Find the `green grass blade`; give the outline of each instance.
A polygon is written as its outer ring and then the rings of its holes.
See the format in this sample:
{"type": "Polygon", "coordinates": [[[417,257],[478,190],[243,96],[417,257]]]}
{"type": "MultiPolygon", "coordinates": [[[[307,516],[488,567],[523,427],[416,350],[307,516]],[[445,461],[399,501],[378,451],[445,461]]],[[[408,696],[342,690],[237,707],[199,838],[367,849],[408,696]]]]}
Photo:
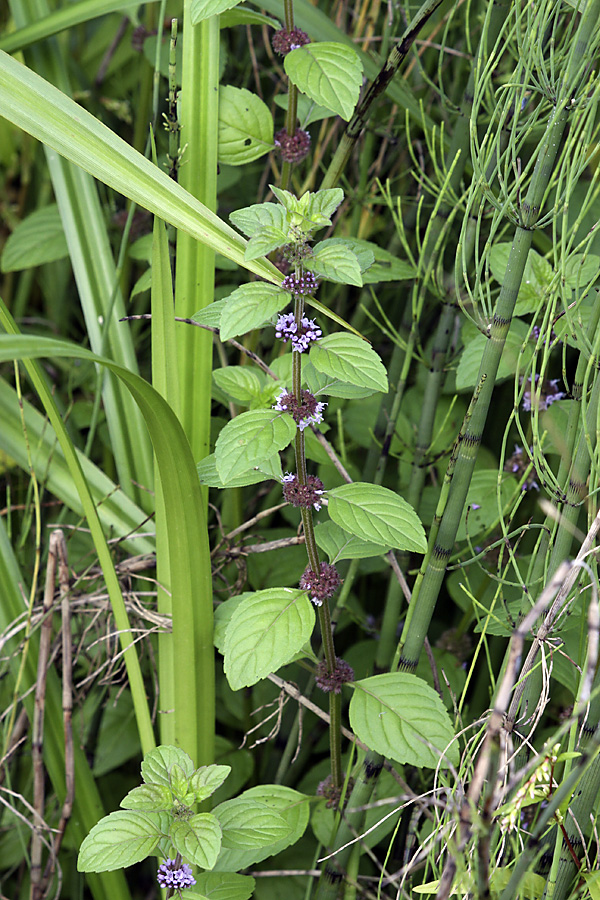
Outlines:
{"type": "Polygon", "coordinates": [[[75,102],[35,73],[0,51],[0,114],[115,190],[249,270],[273,283],[281,284],[282,274],[266,259],[245,262],[244,257],[245,240],[180,186],[75,102]]]}

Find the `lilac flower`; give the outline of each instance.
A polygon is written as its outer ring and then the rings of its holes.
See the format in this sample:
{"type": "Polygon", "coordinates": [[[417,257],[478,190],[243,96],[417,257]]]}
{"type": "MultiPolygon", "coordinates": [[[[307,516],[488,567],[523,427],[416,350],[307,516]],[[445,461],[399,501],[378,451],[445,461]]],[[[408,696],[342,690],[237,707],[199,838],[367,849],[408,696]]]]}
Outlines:
{"type": "Polygon", "coordinates": [[[274,139],[274,144],[278,148],[282,158],[285,162],[294,163],[302,161],[308,154],[310,150],[310,135],[307,131],[300,129],[296,129],[294,134],[290,135],[285,127],[275,134],[274,139]]]}
{"type": "Polygon", "coordinates": [[[301,484],[297,476],[287,472],[283,477],[283,491],[284,499],[294,507],[310,508],[311,506],[317,511],[321,510],[322,504],[321,498],[324,493],[324,487],[323,483],[317,476],[309,475],[305,484],[301,484]]]}
{"type": "MultiPolygon", "coordinates": [[[[511,457],[507,459],[504,466],[504,470],[511,472],[522,478],[529,467],[530,462],[530,458],[518,444],[515,444],[515,450],[511,457]]],[[[536,474],[535,469],[532,469],[523,482],[522,487],[522,491],[533,489],[539,491],[540,487],[536,479],[536,474]]]]}
{"type": "Polygon", "coordinates": [[[281,287],[295,295],[313,295],[318,287],[318,282],[316,277],[311,271],[305,271],[303,275],[297,276],[291,274],[286,276],[282,282],[281,287]]]}
{"type": "Polygon", "coordinates": [[[311,343],[318,340],[322,337],[322,330],[315,324],[314,320],[310,320],[303,316],[299,327],[295,320],[294,313],[290,312],[279,316],[275,328],[276,337],[282,339],[286,344],[289,339],[292,344],[292,351],[303,352],[308,349],[311,343]]]}
{"type": "Polygon", "coordinates": [[[157,878],[160,887],[164,889],[171,888],[180,891],[197,883],[192,874],[191,867],[187,864],[177,864],[177,861],[168,858],[158,867],[157,878]]]}
{"type": "Polygon", "coordinates": [[[340,578],[335,567],[325,562],[320,562],[320,573],[315,572],[308,566],[300,579],[299,585],[301,589],[310,593],[312,602],[317,606],[321,606],[324,599],[328,599],[332,597],[341,582],[340,578]]]}
{"type": "Polygon", "coordinates": [[[288,412],[294,419],[301,431],[311,425],[316,425],[323,421],[323,411],[328,404],[324,402],[318,402],[314,396],[307,390],[302,390],[302,398],[299,403],[294,394],[288,392],[284,389],[279,396],[276,403],[273,408],[280,411],[288,412]]]}
{"type": "MultiPolygon", "coordinates": [[[[539,411],[547,410],[552,403],[565,397],[566,393],[558,390],[558,379],[543,379],[539,387],[539,374],[535,374],[535,383],[536,387],[534,404],[538,407],[539,411]]],[[[523,399],[523,407],[524,411],[531,411],[532,407],[532,399],[534,399],[534,393],[531,387],[531,377],[527,378],[528,389],[524,392],[523,399]]]]}

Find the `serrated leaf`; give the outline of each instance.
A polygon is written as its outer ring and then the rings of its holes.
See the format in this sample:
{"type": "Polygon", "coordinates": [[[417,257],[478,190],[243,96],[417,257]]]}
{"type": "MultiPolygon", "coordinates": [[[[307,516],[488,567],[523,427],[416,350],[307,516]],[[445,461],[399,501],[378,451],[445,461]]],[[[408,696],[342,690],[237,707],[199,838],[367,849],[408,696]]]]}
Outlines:
{"type": "Polygon", "coordinates": [[[82,843],[78,854],[77,867],[79,872],[105,872],[132,865],[143,860],[152,853],[161,838],[159,813],[123,810],[114,812],[100,820],[92,829],[82,843]]]}
{"type": "Polygon", "coordinates": [[[262,384],[257,374],[248,366],[228,366],[213,371],[213,379],[220,389],[236,401],[248,405],[252,399],[259,395],[262,389],[262,384]]]}
{"type": "Polygon", "coordinates": [[[145,810],[154,811],[168,809],[173,806],[173,799],[171,791],[166,785],[158,784],[142,784],[129,791],[120,804],[123,809],[138,810],[145,810]]]}
{"type": "Polygon", "coordinates": [[[283,231],[287,228],[287,218],[285,210],[279,205],[271,202],[258,203],[232,212],[229,217],[232,223],[247,236],[251,237],[264,228],[274,228],[283,231]]]}
{"type": "Polygon", "coordinates": [[[221,825],[223,833],[222,847],[226,849],[247,849],[268,846],[285,837],[290,832],[290,827],[284,818],[266,804],[249,798],[238,797],[224,802],[214,809],[213,813],[218,819],[221,825]]]}
{"type": "Polygon", "coordinates": [[[355,682],[349,712],[351,726],[357,737],[375,751],[402,764],[406,763],[419,767],[436,768],[444,752],[447,761],[457,766],[459,758],[458,748],[450,719],[442,701],[434,689],[417,676],[406,673],[386,673],[355,682]]]}
{"type": "Polygon", "coordinates": [[[170,778],[171,788],[175,796],[184,803],[184,798],[188,792],[188,777],[185,773],[183,768],[177,764],[172,766],[170,773],[170,778]]]}
{"type": "Polygon", "coordinates": [[[330,188],[312,192],[307,192],[301,196],[298,202],[299,211],[305,216],[308,221],[319,227],[332,224],[332,217],[342,202],[344,197],[342,188],[330,188]]]}
{"type": "Polygon", "coordinates": [[[277,29],[281,28],[281,23],[276,19],[247,8],[239,6],[220,15],[219,25],[221,29],[241,25],[250,25],[254,24],[270,26],[277,29]]]}
{"type": "Polygon", "coordinates": [[[322,394],[332,397],[351,399],[360,399],[371,396],[375,392],[373,389],[360,387],[342,382],[330,375],[325,374],[316,370],[309,360],[302,366],[302,375],[308,389],[316,396],[322,394]]]}
{"type": "MultiPolygon", "coordinates": [[[[523,372],[528,364],[534,352],[534,344],[527,341],[530,326],[519,319],[513,319],[502,353],[496,377],[496,384],[509,378],[514,378],[520,367],[523,372]]],[[[456,373],[456,391],[462,391],[471,389],[477,384],[482,355],[488,339],[485,335],[479,333],[469,340],[463,351],[456,373]]]]}
{"type": "Polygon", "coordinates": [[[269,226],[264,228],[250,239],[245,250],[245,259],[250,261],[266,255],[274,250],[279,248],[288,243],[289,238],[287,233],[273,226],[269,226]]]}
{"type": "Polygon", "coordinates": [[[224,482],[221,478],[216,467],[216,455],[213,453],[203,459],[197,466],[198,475],[200,482],[208,487],[221,489],[247,486],[271,479],[281,482],[283,474],[281,464],[281,460],[278,454],[262,461],[253,467],[240,473],[224,482]]]}
{"type": "Polygon", "coordinates": [[[233,690],[252,685],[289,662],[310,638],[315,624],[315,614],[313,606],[303,591],[286,588],[272,588],[257,592],[238,606],[234,612],[226,632],[224,648],[225,663],[224,668],[230,685],[233,690]]]}
{"type": "Polygon", "coordinates": [[[355,254],[347,245],[337,240],[326,240],[321,242],[314,247],[314,255],[305,261],[305,267],[311,271],[333,282],[358,286],[362,286],[363,282],[361,274],[361,268],[355,254]]]}
{"type": "Polygon", "coordinates": [[[219,604],[215,610],[214,617],[214,633],[213,638],[214,644],[222,655],[224,655],[226,631],[234,612],[238,605],[246,599],[254,596],[254,591],[248,591],[230,598],[219,604]]]}
{"type": "Polygon", "coordinates": [[[286,413],[281,413],[276,410],[255,410],[241,414],[232,420],[222,429],[217,440],[215,451],[217,472],[224,483],[274,455],[288,446],[295,436],[296,425],[292,417],[286,413]]]}
{"type": "Polygon", "coordinates": [[[212,328],[219,328],[221,316],[223,310],[227,302],[227,298],[215,301],[193,315],[192,320],[200,324],[208,326],[212,328]]]}
{"type": "Polygon", "coordinates": [[[218,857],[221,847],[221,827],[215,816],[209,813],[200,813],[188,819],[179,819],[174,821],[170,829],[169,836],[176,850],[184,857],[194,864],[206,869],[212,869],[218,857]]]}
{"type": "Polygon", "coordinates": [[[284,66],[286,73],[292,82],[301,91],[317,103],[332,110],[348,122],[358,101],[362,81],[362,64],[358,55],[351,47],[336,43],[324,42],[308,44],[287,54],[284,60],[284,66]]]}
{"type": "Polygon", "coordinates": [[[181,749],[171,745],[160,745],[147,753],[141,765],[141,772],[144,783],[171,786],[171,771],[174,766],[178,766],[187,778],[192,774],[194,768],[191,758],[181,749]]]}
{"type": "Polygon", "coordinates": [[[181,895],[182,900],[201,900],[205,898],[209,900],[250,900],[255,887],[255,879],[250,876],[226,872],[203,872],[195,875],[196,882],[195,890],[185,889],[181,895]],[[198,898],[200,893],[203,898],[198,898]]]}
{"type": "Polygon", "coordinates": [[[241,286],[229,295],[220,316],[220,334],[221,340],[226,340],[246,333],[265,324],[274,315],[290,303],[290,293],[278,287],[264,282],[253,282],[241,286]]]}
{"type": "Polygon", "coordinates": [[[196,25],[200,22],[213,16],[218,15],[237,6],[241,0],[192,0],[190,8],[190,17],[192,25],[196,25]]]}
{"type": "Polygon", "coordinates": [[[236,166],[256,160],[274,148],[272,115],[265,103],[256,95],[245,89],[226,85],[219,88],[218,159],[221,164],[236,166]]]}
{"type": "MultiPolygon", "coordinates": [[[[538,308],[541,299],[548,289],[554,275],[552,265],[533,249],[530,249],[518,294],[514,314],[518,316],[533,312],[538,308]]],[[[504,280],[512,244],[506,242],[494,244],[489,255],[489,264],[491,272],[496,281],[501,285],[504,280]]]]}
{"type": "Polygon", "coordinates": [[[328,511],[331,519],[346,531],[366,541],[400,549],[426,553],[427,545],[424,529],[414,509],[401,497],[394,492],[381,486],[366,483],[357,482],[350,484],[345,484],[328,491],[328,511]]]}
{"type": "Polygon", "coordinates": [[[388,383],[386,370],[378,354],[364,341],[355,335],[338,333],[329,335],[312,345],[309,356],[310,361],[317,370],[347,383],[377,391],[388,392],[388,383]]]}
{"type": "Polygon", "coordinates": [[[595,255],[575,254],[566,261],[565,268],[565,280],[567,285],[572,289],[583,288],[596,281],[600,272],[600,257],[595,255]]]}
{"type": "Polygon", "coordinates": [[[330,246],[344,246],[352,251],[358,262],[361,274],[363,273],[373,265],[375,257],[374,252],[375,245],[370,245],[369,242],[351,238],[342,238],[334,237],[322,242],[314,248],[316,250],[323,245],[330,246]]]}
{"type": "Polygon", "coordinates": [[[205,799],[213,794],[223,783],[231,772],[231,767],[227,765],[222,765],[212,764],[210,765],[201,767],[195,770],[189,781],[190,788],[195,794],[197,802],[201,802],[205,799]]]}
{"type": "Polygon", "coordinates": [[[315,529],[315,538],[318,545],[328,556],[332,564],[338,561],[346,559],[361,559],[385,555],[391,547],[376,544],[366,541],[351,534],[332,521],[320,523],[315,529]]]}
{"type": "MultiPolygon", "coordinates": [[[[333,111],[324,107],[320,106],[308,97],[301,93],[297,94],[297,114],[301,129],[306,129],[310,124],[337,115],[333,111]]],[[[277,106],[287,111],[289,95],[287,93],[278,95],[273,99],[277,106]]]]}
{"type": "Polygon", "coordinates": [[[261,785],[249,789],[241,794],[239,799],[253,799],[264,803],[286,820],[290,829],[289,834],[267,847],[244,850],[230,850],[223,848],[215,867],[215,871],[236,871],[247,867],[275,855],[298,841],[303,835],[309,821],[309,798],[293,789],[278,785],[261,785]]]}
{"type": "Polygon", "coordinates": [[[52,204],[35,211],[21,221],[7,239],[2,252],[0,267],[3,272],[19,271],[65,258],[70,254],[57,204],[52,204]]]}
{"type": "Polygon", "coordinates": [[[400,259],[391,253],[372,242],[355,238],[343,238],[358,257],[363,275],[363,285],[384,282],[406,280],[416,277],[416,268],[406,260],[400,259]],[[364,269],[360,253],[368,253],[373,255],[373,263],[364,269]]]}

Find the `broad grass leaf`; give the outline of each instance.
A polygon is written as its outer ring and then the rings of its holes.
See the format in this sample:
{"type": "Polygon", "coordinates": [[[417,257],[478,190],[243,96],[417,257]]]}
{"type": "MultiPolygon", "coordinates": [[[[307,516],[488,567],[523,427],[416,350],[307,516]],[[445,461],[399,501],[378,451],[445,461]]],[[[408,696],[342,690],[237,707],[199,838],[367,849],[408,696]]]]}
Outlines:
{"type": "MultiPolygon", "coordinates": [[[[524,371],[532,356],[535,344],[528,341],[529,325],[519,319],[513,319],[505,343],[500,361],[496,378],[496,384],[509,378],[514,378],[520,367],[524,371]]],[[[456,391],[471,390],[477,383],[482,356],[487,343],[489,339],[483,333],[478,333],[469,340],[462,353],[456,374],[456,391]]]]}
{"type": "Polygon", "coordinates": [[[318,545],[328,556],[332,564],[338,561],[346,559],[361,559],[383,555],[389,551],[390,546],[384,546],[369,542],[355,536],[346,531],[333,521],[320,523],[315,529],[315,538],[318,545]]]}
{"type": "Polygon", "coordinates": [[[338,43],[323,42],[308,44],[287,54],[284,60],[284,67],[287,75],[300,91],[305,94],[316,103],[333,111],[347,121],[350,119],[358,100],[362,83],[362,64],[358,55],[352,48],[338,43]]]}
{"type": "Polygon", "coordinates": [[[351,334],[338,333],[329,335],[312,345],[309,357],[315,369],[327,375],[331,375],[340,381],[361,387],[385,392],[389,389],[386,370],[379,356],[363,339],[351,334]]]}
{"type": "Polygon", "coordinates": [[[283,817],[265,803],[245,797],[240,797],[226,801],[213,809],[213,813],[219,820],[223,833],[222,846],[227,849],[241,850],[268,846],[288,835],[291,829],[290,825],[283,817]]]}
{"type": "Polygon", "coordinates": [[[302,836],[308,824],[310,808],[309,798],[293,789],[279,785],[266,784],[254,787],[242,793],[238,799],[249,799],[262,802],[285,819],[290,829],[286,836],[265,847],[255,849],[233,850],[223,848],[214,868],[215,871],[236,871],[244,869],[278,853],[297,842],[302,836]]]}
{"type": "Polygon", "coordinates": [[[392,491],[381,486],[359,482],[345,484],[328,491],[328,511],[331,519],[344,530],[367,542],[422,553],[426,553],[427,545],[424,529],[415,510],[402,498],[392,491]]]}
{"type": "Polygon", "coordinates": [[[361,267],[356,255],[351,248],[340,241],[322,241],[314,247],[314,255],[306,261],[306,268],[318,275],[334,282],[358,286],[362,286],[361,267]]]}
{"type": "Polygon", "coordinates": [[[221,312],[220,321],[220,336],[223,341],[239,336],[260,327],[270,320],[274,315],[290,303],[290,296],[289,292],[265,282],[253,282],[241,286],[230,294],[221,312]]]}
{"type": "Polygon", "coordinates": [[[200,813],[188,819],[179,819],[174,821],[169,832],[169,836],[176,850],[185,858],[191,862],[205,869],[212,869],[220,851],[222,834],[220,825],[216,817],[209,813],[200,813]]]}
{"type": "Polygon", "coordinates": [[[171,771],[175,765],[188,777],[192,774],[194,768],[192,760],[184,751],[177,747],[168,745],[160,745],[145,755],[141,765],[142,778],[146,784],[171,785],[171,771]]]}
{"type": "Polygon", "coordinates": [[[194,889],[184,889],[181,894],[181,900],[231,900],[250,900],[255,889],[255,879],[250,876],[226,872],[212,872],[195,874],[196,884],[194,889]]]}
{"type": "Polygon", "coordinates": [[[0,267],[3,272],[20,271],[65,258],[69,255],[69,251],[59,211],[56,203],[36,210],[21,221],[7,239],[2,252],[0,267]]]}
{"type": "Polygon", "coordinates": [[[217,473],[224,483],[274,455],[289,445],[296,433],[296,424],[290,415],[274,410],[253,410],[239,415],[232,420],[222,429],[217,440],[215,450],[217,473]]]}
{"type": "Polygon", "coordinates": [[[76,868],[81,872],[105,872],[132,865],[143,860],[152,853],[161,838],[160,821],[158,813],[124,810],[114,812],[100,820],[92,829],[83,842],[80,848],[76,868]]]}
{"type": "Polygon", "coordinates": [[[458,765],[459,755],[452,724],[442,701],[436,691],[415,675],[404,673],[386,673],[355,682],[349,712],[351,726],[357,737],[375,751],[402,764],[407,763],[420,768],[436,768],[444,752],[448,762],[458,765]]]}
{"type": "Polygon", "coordinates": [[[257,95],[245,89],[226,85],[219,88],[218,158],[220,163],[235,166],[243,165],[259,158],[273,149],[273,119],[267,106],[257,95]]]}
{"type": "Polygon", "coordinates": [[[224,646],[224,669],[230,685],[233,690],[252,685],[292,660],[310,638],[315,624],[315,609],[303,591],[287,588],[271,588],[256,593],[239,605],[234,612],[226,631],[224,646]]]}
{"type": "Polygon", "coordinates": [[[201,460],[197,467],[198,476],[200,483],[210,488],[216,488],[220,489],[247,486],[271,479],[281,481],[283,475],[280,456],[276,454],[265,460],[225,481],[219,475],[216,465],[216,457],[214,453],[201,460]]]}
{"type": "Polygon", "coordinates": [[[192,0],[190,8],[190,19],[192,25],[196,25],[200,22],[213,16],[218,15],[233,8],[239,4],[242,0],[192,0]]]}

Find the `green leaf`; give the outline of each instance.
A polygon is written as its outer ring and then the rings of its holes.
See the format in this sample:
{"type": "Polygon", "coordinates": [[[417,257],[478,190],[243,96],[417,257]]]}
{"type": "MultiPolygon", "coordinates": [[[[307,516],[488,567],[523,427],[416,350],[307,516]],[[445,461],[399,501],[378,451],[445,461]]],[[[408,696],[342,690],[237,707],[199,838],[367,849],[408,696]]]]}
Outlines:
{"type": "MultiPolygon", "coordinates": [[[[549,262],[533,249],[530,249],[518,294],[514,314],[518,316],[536,311],[543,296],[547,291],[553,278],[553,269],[549,262]]],[[[499,284],[503,284],[512,244],[506,242],[495,244],[492,248],[489,255],[489,264],[492,275],[499,284]]]]}
{"type": "Polygon", "coordinates": [[[287,233],[273,226],[264,228],[249,240],[245,253],[246,259],[250,261],[266,255],[274,250],[279,248],[288,243],[289,238],[287,233]]]}
{"type": "Polygon", "coordinates": [[[132,865],[143,860],[152,853],[161,838],[160,819],[158,813],[131,811],[117,811],[102,819],[92,829],[83,841],[78,854],[77,869],[81,872],[105,872],[132,865]]]}
{"type": "Polygon", "coordinates": [[[342,246],[352,251],[358,262],[361,274],[370,268],[374,263],[375,256],[374,249],[378,249],[375,245],[368,242],[352,238],[332,237],[322,242],[313,249],[324,246],[342,246]]]}
{"type": "Polygon", "coordinates": [[[294,85],[316,103],[332,110],[348,122],[358,101],[362,82],[362,64],[358,55],[352,48],[336,43],[325,42],[308,44],[287,54],[284,60],[284,70],[294,85]]]}
{"type": "Polygon", "coordinates": [[[224,667],[231,688],[235,690],[252,685],[289,662],[310,638],[315,624],[315,614],[313,606],[304,592],[296,589],[282,588],[273,588],[257,592],[238,606],[234,612],[226,632],[224,651],[225,660],[224,667]]]}
{"type": "Polygon", "coordinates": [[[272,115],[265,103],[256,95],[245,89],[226,85],[219,88],[218,157],[220,163],[235,166],[241,165],[258,159],[274,148],[272,115]]]}
{"type": "Polygon", "coordinates": [[[314,255],[305,261],[306,268],[318,275],[334,282],[358,286],[362,286],[361,268],[355,254],[349,247],[339,240],[333,239],[322,241],[314,247],[314,255]]]}
{"type": "MultiPolygon", "coordinates": [[[[497,494],[498,484],[498,470],[480,469],[474,472],[471,479],[465,504],[465,510],[462,515],[456,536],[456,541],[466,540],[468,534],[471,539],[490,528],[499,520],[499,514],[497,494]]],[[[504,474],[502,478],[500,489],[500,508],[506,508],[507,504],[514,498],[517,492],[517,481],[512,475],[504,474]]]]}
{"type": "Polygon", "coordinates": [[[214,301],[192,316],[192,320],[200,324],[208,326],[212,328],[220,328],[220,323],[221,315],[228,301],[225,297],[224,299],[214,301]]]}
{"type": "Polygon", "coordinates": [[[262,229],[273,228],[282,231],[286,231],[288,227],[286,211],[280,205],[269,202],[259,203],[232,212],[229,217],[231,222],[247,236],[251,237],[262,229]]]}
{"type": "Polygon", "coordinates": [[[226,340],[246,333],[263,325],[270,320],[272,316],[289,304],[290,300],[290,293],[267,282],[252,282],[241,286],[230,294],[221,313],[220,322],[220,334],[221,340],[226,340]]]}
{"type": "MultiPolygon", "coordinates": [[[[301,196],[298,202],[298,209],[305,217],[310,222],[317,228],[331,225],[333,216],[343,200],[344,194],[342,188],[331,188],[312,192],[307,192],[301,196]]],[[[274,186],[270,187],[274,190],[274,186]]]]}
{"type": "Polygon", "coordinates": [[[236,7],[241,0],[192,0],[190,8],[190,16],[191,24],[195,25],[204,20],[236,7]]]}
{"type": "MultiPolygon", "coordinates": [[[[496,383],[515,377],[519,370],[523,371],[528,364],[534,351],[534,343],[528,341],[529,325],[519,319],[513,319],[502,353],[496,378],[496,383]]],[[[478,333],[469,339],[462,353],[456,374],[456,391],[470,390],[477,384],[482,355],[488,339],[484,334],[478,333]]]]}
{"type": "MultiPolygon", "coordinates": [[[[166,174],[135,150],[77,103],[31,70],[6,54],[0,52],[0,114],[117,191],[208,246],[270,281],[280,283],[281,273],[267,260],[248,262],[244,259],[245,243],[235,231],[166,174]]],[[[272,147],[272,129],[268,148],[272,147]]],[[[224,88],[225,92],[236,89],[224,88]]]]}
{"type": "MultiPolygon", "coordinates": [[[[308,97],[301,93],[297,94],[297,114],[301,129],[306,129],[310,124],[337,115],[332,110],[318,105],[308,97]]],[[[278,94],[274,99],[275,104],[281,108],[287,111],[288,107],[289,94],[278,94]]]]}
{"type": "Polygon", "coordinates": [[[216,467],[216,455],[213,453],[203,459],[197,466],[197,470],[200,483],[209,487],[222,489],[226,488],[241,487],[258,483],[271,479],[281,482],[283,475],[279,453],[240,473],[224,482],[221,478],[216,467]]]}
{"type": "Polygon", "coordinates": [[[169,832],[169,836],[176,850],[184,857],[194,864],[206,869],[212,869],[218,857],[221,847],[221,827],[215,816],[209,813],[200,813],[188,819],[178,819],[173,822],[169,832]]]}
{"type": "Polygon", "coordinates": [[[596,281],[600,272],[600,257],[595,255],[575,254],[566,261],[565,268],[565,279],[568,286],[573,289],[581,289],[596,281]]]}
{"type": "Polygon", "coordinates": [[[309,356],[311,362],[318,371],[336,378],[340,381],[377,391],[387,392],[388,388],[387,372],[379,356],[365,341],[353,334],[338,333],[329,335],[312,345],[309,356]]]}
{"type": "Polygon", "coordinates": [[[255,410],[241,414],[232,420],[222,429],[217,440],[215,451],[217,472],[224,483],[274,455],[288,446],[295,436],[296,425],[292,417],[286,413],[281,413],[276,410],[255,410]]]}
{"type": "Polygon", "coordinates": [[[228,599],[219,604],[215,610],[214,623],[214,644],[222,655],[224,656],[226,632],[234,612],[237,607],[245,600],[254,596],[254,591],[248,591],[228,599]]]}
{"type": "Polygon", "coordinates": [[[332,564],[338,561],[346,559],[361,559],[385,555],[391,547],[376,544],[361,539],[351,534],[333,522],[329,521],[321,523],[315,527],[315,538],[319,547],[327,554],[332,564]]]}
{"type": "Polygon", "coordinates": [[[248,405],[262,391],[262,384],[257,374],[248,366],[228,366],[213,371],[213,379],[220,389],[235,401],[248,405]]]}
{"type": "Polygon", "coordinates": [[[171,791],[166,785],[160,784],[142,784],[129,791],[120,804],[123,809],[156,811],[168,809],[173,806],[173,797],[171,791]]]}
{"type": "Polygon", "coordinates": [[[223,848],[215,867],[215,871],[236,871],[247,867],[275,855],[298,841],[303,835],[308,823],[310,807],[308,797],[292,789],[283,786],[266,784],[254,787],[242,793],[238,799],[250,799],[264,803],[275,812],[282,816],[287,822],[290,830],[288,834],[267,847],[243,850],[232,850],[223,848]]]}
{"type": "Polygon", "coordinates": [[[407,763],[418,767],[436,768],[443,753],[453,765],[457,765],[459,758],[458,747],[450,719],[442,701],[436,691],[415,675],[404,673],[386,673],[355,682],[349,712],[351,726],[357,737],[375,751],[402,764],[407,763]]]}
{"type": "Polygon", "coordinates": [[[338,379],[330,375],[325,374],[316,370],[309,359],[303,366],[302,371],[303,378],[309,390],[316,396],[322,394],[332,397],[351,399],[363,398],[371,396],[376,392],[370,388],[365,388],[339,381],[338,379]]]}
{"type": "Polygon", "coordinates": [[[171,787],[171,771],[174,766],[178,766],[188,779],[194,769],[193,763],[187,753],[177,747],[169,745],[160,745],[145,755],[141,765],[142,778],[146,784],[156,784],[171,787]]]}
{"type": "Polygon", "coordinates": [[[205,799],[213,794],[224,782],[231,772],[231,767],[227,765],[219,765],[214,764],[201,767],[195,770],[189,782],[190,789],[195,793],[197,802],[201,802],[205,799]]]}
{"type": "Polygon", "coordinates": [[[236,849],[241,850],[268,846],[288,835],[290,831],[290,827],[287,821],[273,809],[265,803],[248,798],[239,797],[224,802],[215,808],[213,812],[220,822],[223,833],[222,847],[228,849],[236,849]]]}
{"type": "Polygon", "coordinates": [[[221,29],[241,25],[252,25],[252,24],[265,25],[278,29],[282,26],[278,20],[244,7],[238,6],[239,7],[227,11],[220,16],[219,25],[221,29]]]}
{"type": "Polygon", "coordinates": [[[345,484],[328,491],[328,509],[331,519],[346,531],[366,541],[425,554],[427,546],[424,529],[414,509],[402,498],[392,491],[381,486],[365,483],[356,482],[352,484],[345,484]]]}
{"type": "Polygon", "coordinates": [[[369,241],[353,238],[342,238],[357,255],[363,274],[363,281],[364,285],[384,282],[406,280],[416,277],[416,270],[414,266],[405,260],[398,258],[388,251],[369,241]],[[375,261],[365,269],[361,257],[361,253],[371,253],[375,261]]]}
{"type": "Polygon", "coordinates": [[[195,875],[196,882],[195,890],[185,889],[181,895],[182,900],[199,900],[198,892],[207,900],[250,900],[255,887],[255,879],[250,876],[226,872],[206,872],[195,875]]]}
{"type": "Polygon", "coordinates": [[[70,255],[60,215],[56,203],[36,210],[21,221],[7,239],[1,256],[0,265],[3,272],[19,271],[62,259],[70,255]]]}

